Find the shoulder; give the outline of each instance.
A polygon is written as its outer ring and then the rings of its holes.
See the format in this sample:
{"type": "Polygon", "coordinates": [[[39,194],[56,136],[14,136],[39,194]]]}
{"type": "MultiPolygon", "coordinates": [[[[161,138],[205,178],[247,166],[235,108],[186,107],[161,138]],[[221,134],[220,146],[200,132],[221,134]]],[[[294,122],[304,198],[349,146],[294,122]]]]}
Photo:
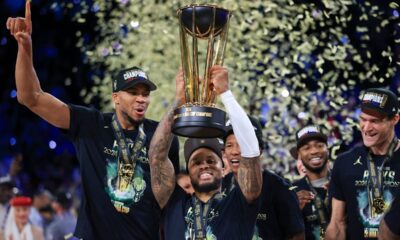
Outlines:
{"type": "Polygon", "coordinates": [[[69,107],[71,115],[71,120],[72,122],[76,121],[80,123],[85,122],[89,124],[93,123],[93,121],[105,120],[107,119],[110,123],[112,118],[113,113],[103,113],[101,112],[97,109],[93,107],[89,107],[78,105],[68,104],[69,107]]]}
{"type": "Polygon", "coordinates": [[[356,160],[356,158],[364,156],[367,152],[365,147],[363,146],[356,146],[351,149],[343,153],[338,155],[337,159],[335,160],[334,164],[337,165],[337,163],[343,164],[344,163],[349,163],[351,162],[347,161],[351,159],[356,160]]]}
{"type": "Polygon", "coordinates": [[[267,169],[263,171],[263,184],[283,185],[288,186],[290,185],[290,182],[277,174],[267,169]]]}
{"type": "Polygon", "coordinates": [[[96,113],[100,114],[101,112],[95,108],[94,107],[90,107],[79,105],[72,104],[68,104],[68,106],[70,110],[70,111],[75,112],[89,112],[96,113]]]}
{"type": "Polygon", "coordinates": [[[306,180],[305,177],[302,178],[293,182],[294,187],[295,186],[299,186],[298,187],[302,186],[306,184],[306,180]]]}

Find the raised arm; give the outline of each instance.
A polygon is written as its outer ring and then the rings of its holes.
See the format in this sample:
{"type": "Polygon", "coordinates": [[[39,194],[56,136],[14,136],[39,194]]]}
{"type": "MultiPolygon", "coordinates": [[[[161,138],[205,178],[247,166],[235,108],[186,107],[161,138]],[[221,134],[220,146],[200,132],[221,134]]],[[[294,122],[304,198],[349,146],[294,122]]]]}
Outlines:
{"type": "Polygon", "coordinates": [[[42,91],[40,84],[33,65],[32,54],[32,41],[31,37],[32,31],[32,26],[30,6],[30,0],[26,1],[25,18],[20,17],[14,18],[8,18],[6,25],[7,28],[17,41],[18,45],[18,50],[15,73],[17,92],[17,97],[19,102],[27,107],[32,111],[54,126],[65,129],[69,129],[70,115],[68,106],[60,100],[49,94],[42,91]]]}
{"type": "Polygon", "coordinates": [[[168,201],[174,189],[176,181],[175,178],[174,168],[172,163],[168,157],[168,153],[174,136],[171,130],[173,122],[173,113],[174,109],[182,104],[184,100],[183,90],[184,88],[183,73],[181,69],[176,78],[176,98],[172,107],[163,118],[159,124],[153,136],[150,144],[149,153],[150,168],[152,191],[160,207],[164,208],[168,201]]]}
{"type": "Polygon", "coordinates": [[[332,213],[330,222],[326,230],[325,239],[330,240],[342,240],[346,239],[346,226],[347,228],[346,219],[346,210],[345,212],[346,205],[344,201],[341,201],[334,198],[332,198],[332,213]]]}
{"type": "Polygon", "coordinates": [[[211,69],[211,78],[215,92],[221,96],[221,99],[227,111],[237,140],[240,147],[242,160],[241,159],[238,171],[238,183],[241,190],[246,199],[249,203],[255,201],[261,193],[262,187],[262,173],[260,159],[260,151],[258,141],[255,133],[254,128],[244,110],[238,103],[229,89],[228,72],[226,69],[220,66],[213,66],[211,69]]]}

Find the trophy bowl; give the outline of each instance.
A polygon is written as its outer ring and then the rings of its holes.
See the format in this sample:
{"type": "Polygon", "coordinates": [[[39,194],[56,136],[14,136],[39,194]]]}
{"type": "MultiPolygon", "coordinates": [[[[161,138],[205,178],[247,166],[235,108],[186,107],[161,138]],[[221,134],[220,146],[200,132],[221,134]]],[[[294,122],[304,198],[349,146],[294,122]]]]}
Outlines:
{"type": "Polygon", "coordinates": [[[229,16],[230,12],[225,9],[211,6],[207,5],[201,5],[199,6],[188,6],[181,9],[181,21],[186,31],[192,35],[198,38],[206,38],[210,36],[212,26],[214,25],[215,36],[219,35],[229,20],[229,16]],[[214,8],[215,10],[215,20],[213,23],[214,15],[214,8]],[[194,25],[194,33],[192,30],[194,25]]]}

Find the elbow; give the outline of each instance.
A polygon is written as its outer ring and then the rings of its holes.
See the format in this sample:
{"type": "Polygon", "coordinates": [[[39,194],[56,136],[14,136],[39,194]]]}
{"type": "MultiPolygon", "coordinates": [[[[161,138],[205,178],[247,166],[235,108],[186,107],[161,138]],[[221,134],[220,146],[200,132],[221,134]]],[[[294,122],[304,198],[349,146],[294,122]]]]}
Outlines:
{"type": "Polygon", "coordinates": [[[259,197],[261,193],[261,189],[259,192],[255,192],[249,193],[244,194],[248,203],[252,203],[256,201],[259,197]]]}
{"type": "Polygon", "coordinates": [[[37,94],[36,98],[35,96],[24,94],[19,91],[17,91],[17,101],[21,104],[25,106],[30,109],[34,107],[36,103],[37,97],[40,94],[37,94]]]}
{"type": "Polygon", "coordinates": [[[246,190],[247,189],[242,190],[243,194],[245,197],[248,203],[252,203],[256,201],[260,196],[262,191],[262,182],[257,182],[256,184],[250,187],[246,190]]]}

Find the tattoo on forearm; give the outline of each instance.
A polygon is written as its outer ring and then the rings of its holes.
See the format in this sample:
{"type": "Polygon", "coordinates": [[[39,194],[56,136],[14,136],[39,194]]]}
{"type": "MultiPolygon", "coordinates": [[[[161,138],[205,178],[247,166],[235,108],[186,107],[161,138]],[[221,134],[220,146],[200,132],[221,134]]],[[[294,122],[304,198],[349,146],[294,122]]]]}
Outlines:
{"type": "Polygon", "coordinates": [[[173,166],[171,162],[168,158],[168,153],[174,136],[171,131],[173,120],[173,110],[175,109],[176,101],[173,106],[163,118],[159,124],[154,134],[150,144],[149,152],[149,156],[151,175],[151,179],[152,189],[155,196],[158,202],[161,207],[165,206],[174,188],[175,184],[175,177],[174,170],[173,166]]]}
{"type": "Polygon", "coordinates": [[[258,157],[256,158],[242,159],[240,166],[238,170],[238,182],[242,192],[248,201],[253,201],[258,197],[261,192],[262,184],[262,178],[260,162],[258,157]]]}

